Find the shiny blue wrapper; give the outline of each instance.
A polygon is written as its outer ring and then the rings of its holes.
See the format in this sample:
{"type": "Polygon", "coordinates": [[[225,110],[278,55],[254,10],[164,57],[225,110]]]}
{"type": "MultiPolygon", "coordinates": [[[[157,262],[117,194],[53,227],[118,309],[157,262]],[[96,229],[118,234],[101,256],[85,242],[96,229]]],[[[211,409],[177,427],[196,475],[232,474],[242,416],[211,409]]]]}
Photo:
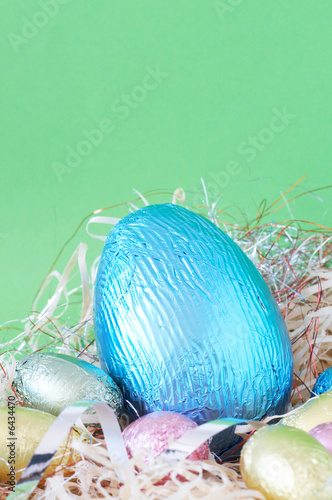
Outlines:
{"type": "Polygon", "coordinates": [[[313,392],[311,396],[312,397],[313,397],[332,390],[332,367],[330,367],[320,374],[316,381],[316,382],[313,388],[313,392]]]}
{"type": "Polygon", "coordinates": [[[125,399],[129,400],[140,415],[159,410],[167,410],[179,412],[199,423],[225,417],[252,419],[283,412],[289,400],[293,368],[291,344],[284,320],[272,295],[260,274],[241,249],[222,231],[208,220],[186,209],[170,204],[146,206],[122,219],[108,235],[100,261],[95,290],[95,329],[98,351],[103,369],[109,373],[123,391],[125,399]]]}

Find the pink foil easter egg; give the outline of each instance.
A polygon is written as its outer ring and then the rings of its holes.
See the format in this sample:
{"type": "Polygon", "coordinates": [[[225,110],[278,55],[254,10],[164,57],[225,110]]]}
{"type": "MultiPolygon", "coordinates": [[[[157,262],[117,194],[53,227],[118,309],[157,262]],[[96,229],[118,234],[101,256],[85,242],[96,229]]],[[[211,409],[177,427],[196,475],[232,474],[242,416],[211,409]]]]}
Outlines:
{"type": "MultiPolygon", "coordinates": [[[[170,442],[173,442],[190,430],[198,426],[197,424],[186,416],[174,412],[164,411],[157,411],[144,416],[131,423],[123,432],[123,438],[129,457],[136,455],[142,451],[148,450],[155,458],[168,448],[170,442]]],[[[209,448],[206,442],[187,457],[190,460],[204,460],[208,459],[209,453],[209,448]]],[[[148,454],[144,454],[144,460],[147,464],[149,460],[148,454]]]]}
{"type": "Polygon", "coordinates": [[[328,422],[318,425],[308,432],[314,437],[332,454],[332,422],[328,422]]]}

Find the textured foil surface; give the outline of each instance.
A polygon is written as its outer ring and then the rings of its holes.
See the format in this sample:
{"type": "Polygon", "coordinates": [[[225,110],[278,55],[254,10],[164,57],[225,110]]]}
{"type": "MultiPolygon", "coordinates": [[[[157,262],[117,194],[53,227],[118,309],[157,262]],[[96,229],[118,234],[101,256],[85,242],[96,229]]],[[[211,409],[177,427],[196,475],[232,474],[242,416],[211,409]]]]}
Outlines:
{"type": "Polygon", "coordinates": [[[332,366],[321,373],[316,381],[315,385],[314,385],[311,397],[314,397],[315,395],[319,395],[328,391],[332,391],[332,366]]]}
{"type": "MultiPolygon", "coordinates": [[[[144,454],[144,450],[148,450],[153,457],[157,457],[169,447],[169,443],[174,441],[181,437],[190,430],[197,428],[197,424],[183,415],[174,412],[163,411],[159,412],[154,412],[144,416],[136,420],[126,427],[122,434],[129,457],[142,453],[144,462],[149,463],[150,458],[148,454],[144,454]]],[[[192,453],[187,456],[188,460],[207,460],[209,457],[209,447],[207,441],[201,445],[192,453]]]]}
{"type": "Polygon", "coordinates": [[[107,373],[85,361],[65,355],[52,353],[35,353],[24,358],[18,362],[13,385],[24,405],[50,413],[57,416],[65,406],[80,399],[91,399],[105,402],[110,405],[119,417],[123,404],[123,398],[120,390],[107,373]]]}
{"type": "MultiPolygon", "coordinates": [[[[9,476],[9,467],[12,466],[16,473],[16,481],[20,476],[23,468],[27,466],[36,449],[46,432],[54,421],[56,417],[44,412],[27,408],[15,407],[14,414],[13,434],[9,435],[8,422],[8,407],[0,407],[0,481],[8,482],[9,476]]],[[[69,465],[81,459],[81,455],[73,449],[71,453],[64,453],[68,444],[67,439],[61,446],[56,454],[47,470],[48,474],[54,473],[55,468],[61,463],[63,465],[69,465]]],[[[77,428],[73,428],[73,435],[79,439],[81,432],[77,428]]]]}
{"type": "Polygon", "coordinates": [[[247,442],[244,446],[241,455],[241,473],[247,487],[262,492],[267,500],[330,500],[332,496],[332,486],[331,482],[332,470],[332,455],[313,436],[302,430],[281,425],[270,425],[257,431],[247,442]]]}
{"type": "Polygon", "coordinates": [[[292,351],[286,326],[276,303],[262,277],[241,249],[224,233],[211,222],[192,212],[172,204],[159,204],[145,207],[127,216],[116,225],[107,238],[100,261],[95,290],[95,328],[98,351],[103,369],[111,375],[140,415],[159,410],[168,410],[181,413],[200,423],[227,416],[246,419],[261,418],[268,414],[283,413],[289,400],[292,378],[292,351]]]}
{"type": "Polygon", "coordinates": [[[317,426],[313,429],[308,432],[319,441],[331,454],[332,456],[332,422],[327,422],[317,426]]]}
{"type": "Polygon", "coordinates": [[[300,406],[288,415],[281,419],[280,424],[298,428],[308,432],[317,426],[323,423],[332,422],[332,391],[330,391],[320,395],[320,396],[310,399],[304,404],[300,406]]]}

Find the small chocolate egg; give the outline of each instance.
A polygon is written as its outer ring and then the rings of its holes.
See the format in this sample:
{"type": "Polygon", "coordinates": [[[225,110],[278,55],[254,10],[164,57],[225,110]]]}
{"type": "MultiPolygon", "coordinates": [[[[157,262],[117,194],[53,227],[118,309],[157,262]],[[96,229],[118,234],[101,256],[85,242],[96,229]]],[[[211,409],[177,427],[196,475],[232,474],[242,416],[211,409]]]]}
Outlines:
{"type": "MultiPolygon", "coordinates": [[[[198,426],[196,423],[183,415],[173,412],[161,411],[151,413],[140,418],[130,424],[122,433],[125,445],[129,456],[131,457],[140,452],[148,449],[155,458],[168,448],[171,439],[174,441],[190,430],[198,426]]],[[[207,443],[204,443],[192,453],[188,457],[189,460],[204,460],[209,458],[209,448],[207,443]]],[[[148,464],[149,458],[147,453],[144,457],[144,461],[148,464]]]]}
{"type": "Polygon", "coordinates": [[[332,455],[312,436],[306,432],[299,429],[278,424],[267,426],[259,430],[247,441],[242,450],[240,462],[242,476],[247,487],[251,489],[255,489],[264,494],[267,500],[332,500],[332,455]]]}
{"type": "Polygon", "coordinates": [[[119,417],[123,404],[123,398],[120,390],[110,377],[102,370],[83,360],[61,354],[49,353],[36,353],[28,356],[19,361],[17,365],[16,375],[12,385],[25,406],[45,411],[54,415],[58,415],[64,407],[80,399],[91,399],[105,402],[110,405],[119,417]]]}
{"type": "Polygon", "coordinates": [[[320,424],[332,421],[332,391],[321,394],[322,395],[311,399],[299,407],[289,415],[284,417],[280,422],[281,424],[301,429],[308,432],[315,427],[320,424]]]}
{"type": "Polygon", "coordinates": [[[327,422],[322,424],[321,424],[312,429],[309,433],[314,437],[332,454],[332,422],[327,422]]]}
{"type": "MultiPolygon", "coordinates": [[[[15,407],[14,412],[6,407],[0,407],[0,481],[8,481],[8,477],[15,477],[16,482],[22,473],[22,469],[28,465],[38,445],[56,417],[48,413],[28,408],[15,407]]],[[[61,446],[55,455],[51,463],[44,473],[47,475],[51,474],[60,463],[64,465],[69,466],[81,459],[81,455],[76,451],[68,449],[67,438],[61,446]]],[[[73,435],[77,437],[81,436],[81,431],[75,429],[73,435]]]]}
{"type": "Polygon", "coordinates": [[[313,388],[313,393],[312,397],[332,390],[332,367],[330,367],[320,374],[313,388]]]}

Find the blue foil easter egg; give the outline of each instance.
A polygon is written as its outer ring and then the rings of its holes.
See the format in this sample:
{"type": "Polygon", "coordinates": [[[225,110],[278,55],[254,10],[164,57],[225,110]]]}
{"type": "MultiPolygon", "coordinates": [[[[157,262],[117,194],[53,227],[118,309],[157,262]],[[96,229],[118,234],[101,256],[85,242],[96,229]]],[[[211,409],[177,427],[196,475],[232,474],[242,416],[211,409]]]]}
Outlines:
{"type": "Polygon", "coordinates": [[[313,392],[311,396],[312,397],[316,396],[314,395],[319,395],[332,390],[332,367],[330,367],[320,374],[316,381],[316,382],[313,388],[313,392]]]}
{"type": "Polygon", "coordinates": [[[143,208],[123,218],[108,235],[100,261],[95,290],[95,330],[98,351],[103,369],[111,375],[140,415],[154,411],[167,410],[179,412],[199,423],[228,416],[247,419],[262,418],[267,414],[282,413],[288,403],[292,380],[292,352],[288,332],[278,307],[262,277],[241,249],[225,234],[208,220],[186,209],[170,204],[158,204],[143,208]]]}

